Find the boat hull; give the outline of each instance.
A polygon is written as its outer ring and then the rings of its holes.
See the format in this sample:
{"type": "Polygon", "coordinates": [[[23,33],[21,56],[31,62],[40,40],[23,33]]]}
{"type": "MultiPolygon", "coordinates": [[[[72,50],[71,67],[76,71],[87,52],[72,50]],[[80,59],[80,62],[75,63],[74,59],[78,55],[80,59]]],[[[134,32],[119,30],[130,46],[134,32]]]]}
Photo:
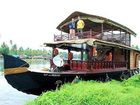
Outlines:
{"type": "MultiPolygon", "coordinates": [[[[5,77],[9,84],[11,85],[18,90],[28,94],[40,95],[43,92],[51,90],[54,90],[60,87],[59,86],[63,85],[62,84],[70,82],[71,84],[77,75],[81,80],[100,80],[104,81],[106,79],[106,75],[105,73],[95,74],[88,74],[80,73],[82,74],[76,73],[71,73],[73,74],[67,73],[43,73],[27,71],[27,72],[15,74],[11,74],[5,75],[5,77]]],[[[119,77],[121,74],[121,72],[117,72],[113,73],[108,73],[108,74],[110,78],[119,79],[119,77]]]]}

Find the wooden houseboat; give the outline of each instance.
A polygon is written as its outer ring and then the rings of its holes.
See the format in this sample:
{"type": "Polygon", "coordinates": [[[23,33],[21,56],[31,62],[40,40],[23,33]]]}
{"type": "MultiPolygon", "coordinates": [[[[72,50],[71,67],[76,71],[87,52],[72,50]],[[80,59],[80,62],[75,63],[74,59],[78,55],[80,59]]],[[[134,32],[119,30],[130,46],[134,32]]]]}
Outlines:
{"type": "Polygon", "coordinates": [[[15,88],[21,91],[26,93],[39,95],[44,91],[56,89],[56,87],[67,82],[72,82],[75,78],[79,78],[85,80],[101,79],[103,81],[110,78],[115,79],[126,79],[134,74],[134,72],[138,70],[139,65],[138,63],[139,59],[140,51],[131,47],[131,36],[136,36],[135,32],[125,26],[106,18],[99,16],[92,15],[80,12],[74,12],[58,25],[57,29],[61,31],[61,35],[54,35],[54,42],[47,42],[43,45],[47,47],[52,47],[52,59],[50,59],[50,68],[46,70],[42,69],[37,71],[29,69],[29,64],[16,58],[7,55],[3,55],[4,59],[5,77],[9,83],[15,88]],[[70,36],[69,31],[69,24],[72,18],[74,18],[76,24],[78,20],[77,17],[79,16],[84,21],[85,25],[82,33],[74,33],[73,37],[70,36]],[[63,59],[63,55],[59,55],[59,50],[64,50],[67,54],[67,59],[63,59]]]}

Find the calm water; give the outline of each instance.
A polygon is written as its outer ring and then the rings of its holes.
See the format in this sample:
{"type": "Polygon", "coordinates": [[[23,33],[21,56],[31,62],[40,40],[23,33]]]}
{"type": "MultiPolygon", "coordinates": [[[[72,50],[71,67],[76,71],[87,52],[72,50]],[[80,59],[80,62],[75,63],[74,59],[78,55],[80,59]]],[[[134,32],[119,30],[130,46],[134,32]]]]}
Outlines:
{"type": "MultiPolygon", "coordinates": [[[[17,90],[10,85],[9,85],[1,72],[0,73],[0,105],[24,105],[27,101],[35,99],[37,96],[33,95],[28,95],[30,94],[23,93],[17,90]]],[[[48,64],[46,60],[29,60],[27,61],[31,64],[31,68],[47,67],[48,67],[48,64]]],[[[3,68],[3,61],[4,60],[0,59],[0,70],[4,69],[3,68]]]]}

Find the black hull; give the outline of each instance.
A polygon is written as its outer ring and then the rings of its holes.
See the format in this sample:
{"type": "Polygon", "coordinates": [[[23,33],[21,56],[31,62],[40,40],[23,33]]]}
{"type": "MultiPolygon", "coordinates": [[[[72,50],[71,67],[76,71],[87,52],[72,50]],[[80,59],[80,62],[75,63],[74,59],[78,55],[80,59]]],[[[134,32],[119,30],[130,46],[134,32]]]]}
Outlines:
{"type": "MultiPolygon", "coordinates": [[[[72,82],[76,76],[76,75],[80,77],[80,79],[85,80],[102,80],[100,79],[104,80],[106,78],[106,74],[78,74],[80,75],[74,74],[63,74],[45,73],[31,72],[29,71],[25,73],[13,74],[9,75],[5,75],[5,77],[10,85],[11,85],[18,90],[28,94],[40,95],[43,92],[51,90],[55,90],[57,87],[57,86],[61,84],[61,85],[68,82],[72,82]],[[57,82],[60,82],[60,84],[57,84],[57,82]]],[[[118,79],[118,78],[121,74],[121,72],[116,72],[118,73],[114,72],[116,73],[108,73],[109,77],[116,79],[118,79]]]]}

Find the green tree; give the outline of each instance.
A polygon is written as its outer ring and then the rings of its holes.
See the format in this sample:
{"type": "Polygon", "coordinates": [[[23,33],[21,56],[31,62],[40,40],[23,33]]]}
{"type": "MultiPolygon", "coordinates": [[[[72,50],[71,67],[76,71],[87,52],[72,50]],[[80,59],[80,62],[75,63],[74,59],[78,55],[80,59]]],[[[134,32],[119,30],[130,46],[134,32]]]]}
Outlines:
{"type": "Polygon", "coordinates": [[[32,55],[32,49],[28,48],[26,50],[25,48],[24,54],[28,56],[29,57],[33,56],[32,55]]]}
{"type": "Polygon", "coordinates": [[[24,51],[23,47],[20,47],[18,50],[18,55],[24,55],[24,51]]]}
{"type": "Polygon", "coordinates": [[[135,46],[133,45],[130,47],[135,48],[135,46]]]}
{"type": "Polygon", "coordinates": [[[13,55],[17,55],[17,45],[15,44],[11,47],[10,54],[13,55]]]}
{"type": "MultiPolygon", "coordinates": [[[[19,47],[19,49],[18,49],[16,44],[15,43],[14,45],[12,40],[10,40],[10,45],[9,46],[4,42],[1,44],[0,49],[0,53],[8,54],[13,55],[27,55],[28,57],[37,56],[50,57],[52,52],[50,51],[52,50],[48,50],[42,49],[43,50],[38,49],[36,50],[30,48],[24,49],[22,48],[24,47],[19,47]]],[[[62,52],[63,55],[66,56],[66,54],[62,52]]]]}
{"type": "Polygon", "coordinates": [[[0,53],[7,54],[9,54],[9,49],[8,45],[4,42],[3,42],[0,49],[0,53]]]}
{"type": "Polygon", "coordinates": [[[139,50],[139,46],[137,45],[134,47],[139,50]]]}
{"type": "Polygon", "coordinates": [[[139,46],[137,45],[132,45],[131,47],[136,49],[139,50],[140,50],[139,46]]]}

